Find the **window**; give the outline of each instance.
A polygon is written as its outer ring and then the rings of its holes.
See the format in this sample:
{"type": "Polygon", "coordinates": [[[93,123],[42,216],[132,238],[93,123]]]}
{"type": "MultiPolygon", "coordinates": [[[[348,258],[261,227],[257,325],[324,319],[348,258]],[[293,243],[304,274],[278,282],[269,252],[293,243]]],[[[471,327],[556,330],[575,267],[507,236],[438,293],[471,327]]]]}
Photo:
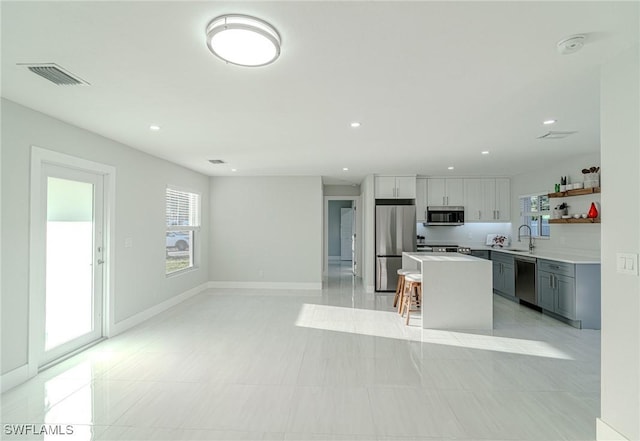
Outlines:
{"type": "Polygon", "coordinates": [[[166,275],[194,267],[194,250],[200,228],[200,196],[197,194],[178,190],[171,188],[166,188],[166,275]]]}
{"type": "MultiPolygon", "coordinates": [[[[540,195],[533,195],[520,197],[521,224],[527,225],[531,228],[532,236],[538,238],[550,238],[550,228],[549,224],[550,214],[550,204],[547,194],[542,194],[540,195]]],[[[522,234],[526,234],[523,230],[522,234]]]]}

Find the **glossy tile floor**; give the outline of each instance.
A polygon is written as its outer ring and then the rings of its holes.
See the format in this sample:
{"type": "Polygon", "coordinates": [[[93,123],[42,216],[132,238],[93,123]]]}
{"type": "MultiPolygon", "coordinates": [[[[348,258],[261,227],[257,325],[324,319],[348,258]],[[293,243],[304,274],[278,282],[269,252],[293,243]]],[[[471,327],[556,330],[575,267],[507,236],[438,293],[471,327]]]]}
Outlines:
{"type": "MultiPolygon", "coordinates": [[[[599,414],[600,332],[575,329],[497,296],[494,300],[494,332],[421,331],[418,314],[407,327],[391,306],[392,296],[365,294],[344,265],[333,265],[323,291],[286,291],[215,290],[200,294],[133,329],[56,366],[2,396],[2,423],[23,423],[72,425],[73,435],[45,437],[49,439],[118,440],[153,439],[180,440],[413,440],[436,439],[496,440],[587,440],[595,438],[595,419],[599,414]]],[[[3,439],[44,439],[36,437],[9,435],[3,430],[3,439]]]]}

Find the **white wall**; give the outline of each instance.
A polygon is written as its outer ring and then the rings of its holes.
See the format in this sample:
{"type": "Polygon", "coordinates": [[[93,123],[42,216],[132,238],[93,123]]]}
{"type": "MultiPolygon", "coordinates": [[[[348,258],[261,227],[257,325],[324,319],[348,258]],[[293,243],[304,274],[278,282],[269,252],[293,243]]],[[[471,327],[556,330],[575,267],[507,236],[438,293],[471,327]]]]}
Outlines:
{"type": "Polygon", "coordinates": [[[375,285],[375,199],[374,178],[372,174],[365,178],[361,184],[361,192],[363,228],[363,255],[362,259],[363,263],[362,271],[363,283],[366,292],[370,293],[374,291],[375,285]]]}
{"type": "Polygon", "coordinates": [[[320,288],[322,273],[323,201],[321,177],[211,177],[210,182],[210,276],[213,286],[263,286],[320,288]]]}
{"type": "MultiPolygon", "coordinates": [[[[559,182],[560,176],[568,176],[571,182],[583,182],[581,170],[593,166],[600,166],[600,153],[595,154],[587,154],[566,160],[550,162],[546,168],[511,177],[511,189],[512,199],[511,203],[512,237],[517,238],[517,230],[520,224],[520,217],[519,196],[554,192],[554,184],[559,182]]],[[[601,224],[550,224],[550,240],[539,239],[534,242],[538,251],[562,250],[587,255],[599,255],[601,244],[601,224]]],[[[592,201],[599,203],[602,197],[598,194],[564,198],[555,198],[550,200],[552,209],[563,201],[569,203],[569,213],[587,213],[592,201]]],[[[604,220],[615,215],[614,211],[605,206],[598,207],[604,220]]],[[[608,174],[602,176],[602,188],[608,187],[608,174]]]]}
{"type": "Polygon", "coordinates": [[[616,253],[639,253],[640,249],[640,123],[640,93],[639,82],[640,74],[639,47],[633,49],[603,67],[601,82],[601,125],[603,193],[602,202],[607,214],[602,223],[602,285],[601,420],[598,425],[598,439],[613,439],[603,434],[610,428],[630,440],[640,440],[640,280],[638,276],[620,274],[616,272],[616,253]]]}
{"type": "MultiPolygon", "coordinates": [[[[208,177],[141,152],[119,143],[3,99],[2,104],[2,268],[2,360],[1,373],[5,373],[27,364],[29,255],[30,149],[31,145],[114,166],[117,173],[115,233],[116,248],[114,252],[115,268],[115,323],[119,322],[206,282],[208,278],[208,257],[206,251],[200,254],[200,269],[174,277],[165,277],[165,256],[164,201],[166,184],[173,184],[200,192],[203,197],[203,225],[208,222],[208,177]],[[133,248],[124,248],[124,238],[133,239],[133,248]]],[[[208,243],[208,231],[202,231],[203,244],[208,243]]]]}
{"type": "Polygon", "coordinates": [[[324,196],[359,196],[361,192],[359,185],[352,186],[340,185],[323,185],[323,192],[324,196]]]}

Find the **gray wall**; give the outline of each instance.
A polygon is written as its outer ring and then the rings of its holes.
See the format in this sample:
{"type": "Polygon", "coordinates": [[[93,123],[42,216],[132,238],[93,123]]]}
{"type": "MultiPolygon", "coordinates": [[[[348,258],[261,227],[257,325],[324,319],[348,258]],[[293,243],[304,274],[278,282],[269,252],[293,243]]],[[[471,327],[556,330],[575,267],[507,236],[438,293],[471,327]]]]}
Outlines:
{"type": "Polygon", "coordinates": [[[165,277],[165,189],[168,183],[202,193],[203,213],[203,226],[208,224],[209,181],[208,177],[141,152],[119,143],[3,99],[2,104],[2,250],[2,358],[1,373],[5,373],[27,364],[28,318],[29,253],[30,150],[32,145],[116,167],[115,250],[115,308],[113,312],[116,323],[123,320],[208,281],[207,229],[201,232],[204,249],[199,256],[199,269],[170,278],[165,277]],[[133,238],[133,248],[124,248],[124,238],[133,238]]]}
{"type": "MultiPolygon", "coordinates": [[[[603,215],[602,220],[602,260],[601,407],[601,420],[629,440],[640,440],[640,280],[638,276],[621,274],[616,271],[616,253],[640,253],[640,250],[640,142],[640,92],[639,83],[640,73],[639,48],[637,46],[603,67],[601,84],[602,196],[603,215]]],[[[599,439],[613,439],[604,436],[599,432],[599,439]]]]}
{"type": "Polygon", "coordinates": [[[321,284],[323,219],[322,208],[323,200],[321,177],[211,177],[210,182],[211,187],[210,200],[211,209],[210,276],[213,282],[257,282],[321,284]]]}
{"type": "Polygon", "coordinates": [[[346,200],[329,200],[328,203],[329,207],[328,212],[328,256],[341,256],[341,208],[352,208],[352,201],[346,200]]]}

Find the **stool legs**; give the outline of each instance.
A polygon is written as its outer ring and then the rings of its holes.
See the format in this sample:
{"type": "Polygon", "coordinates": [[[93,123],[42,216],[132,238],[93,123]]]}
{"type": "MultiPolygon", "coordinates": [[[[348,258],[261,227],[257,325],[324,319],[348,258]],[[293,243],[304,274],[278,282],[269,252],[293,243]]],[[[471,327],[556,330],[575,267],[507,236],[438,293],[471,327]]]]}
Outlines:
{"type": "Polygon", "coordinates": [[[406,324],[409,325],[410,315],[410,311],[419,311],[419,309],[411,309],[411,305],[415,304],[416,308],[420,308],[421,298],[421,282],[411,282],[405,283],[405,289],[403,293],[402,303],[401,308],[401,316],[404,312],[406,310],[407,315],[406,320],[406,324]]]}
{"type": "Polygon", "coordinates": [[[394,299],[393,306],[394,307],[398,306],[398,310],[400,307],[398,304],[399,300],[401,300],[402,293],[404,289],[404,285],[405,279],[404,275],[399,275],[398,277],[398,281],[394,299]]]}

